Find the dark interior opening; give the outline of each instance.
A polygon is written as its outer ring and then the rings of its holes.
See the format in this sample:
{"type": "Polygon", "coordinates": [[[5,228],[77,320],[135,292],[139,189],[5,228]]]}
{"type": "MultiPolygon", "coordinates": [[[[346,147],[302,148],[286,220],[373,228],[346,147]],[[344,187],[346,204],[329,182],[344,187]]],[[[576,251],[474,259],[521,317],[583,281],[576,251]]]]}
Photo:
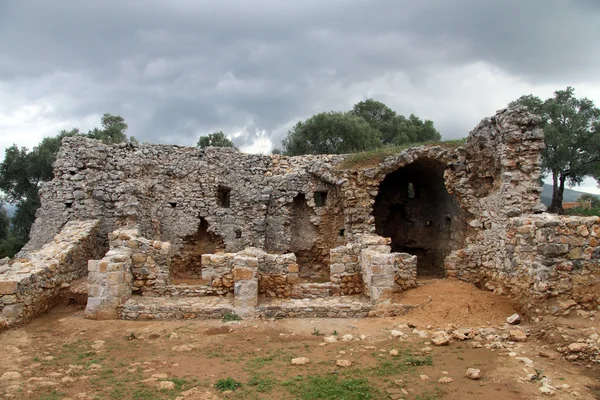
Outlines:
{"type": "Polygon", "coordinates": [[[169,205],[173,208],[175,208],[177,206],[177,202],[169,202],[169,205]]]}
{"type": "Polygon", "coordinates": [[[65,208],[71,208],[73,204],[73,202],[72,201],[68,201],[63,204],[67,207],[65,208]]]}
{"type": "Polygon", "coordinates": [[[417,276],[445,277],[444,259],[453,250],[463,248],[466,229],[466,213],[460,209],[455,199],[446,190],[443,176],[445,165],[433,160],[418,160],[387,175],[380,185],[373,212],[377,234],[391,239],[392,251],[409,253],[417,256],[417,276]]]}
{"type": "Polygon", "coordinates": [[[182,246],[178,252],[173,257],[171,261],[171,279],[174,284],[173,279],[200,279],[202,266],[201,256],[204,254],[213,254],[225,248],[222,238],[208,231],[209,225],[205,218],[200,218],[200,223],[197,232],[191,235],[184,237],[182,246]]]}
{"type": "Polygon", "coordinates": [[[230,201],[231,189],[227,187],[219,186],[218,191],[218,202],[220,207],[225,208],[230,208],[230,201]]]}
{"type": "Polygon", "coordinates": [[[326,204],[327,196],[327,192],[325,191],[319,191],[314,193],[314,199],[316,207],[324,207],[326,204]]]}

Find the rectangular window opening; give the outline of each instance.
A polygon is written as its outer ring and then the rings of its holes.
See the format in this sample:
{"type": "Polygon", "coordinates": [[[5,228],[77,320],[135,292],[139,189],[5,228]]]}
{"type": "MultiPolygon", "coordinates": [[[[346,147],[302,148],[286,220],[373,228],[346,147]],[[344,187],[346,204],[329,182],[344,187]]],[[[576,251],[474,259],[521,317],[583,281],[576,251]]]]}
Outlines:
{"type": "Polygon", "coordinates": [[[230,208],[230,199],[231,189],[227,187],[219,186],[218,191],[218,202],[220,207],[226,208],[230,208]]]}
{"type": "Polygon", "coordinates": [[[314,192],[314,200],[316,207],[321,207],[325,206],[327,198],[327,193],[329,192],[324,191],[314,192]]]}

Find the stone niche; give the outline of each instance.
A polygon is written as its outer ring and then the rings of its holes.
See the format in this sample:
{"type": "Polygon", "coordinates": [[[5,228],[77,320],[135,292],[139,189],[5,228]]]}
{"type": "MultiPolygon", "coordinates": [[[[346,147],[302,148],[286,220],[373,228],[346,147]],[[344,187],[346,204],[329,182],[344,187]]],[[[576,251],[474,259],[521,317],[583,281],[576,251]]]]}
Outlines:
{"type": "Polygon", "coordinates": [[[209,231],[209,224],[204,218],[200,218],[197,232],[183,238],[181,247],[172,258],[170,278],[173,283],[191,283],[196,280],[200,281],[202,278],[202,255],[207,254],[213,254],[224,250],[223,240],[217,235],[209,231]]]}
{"type": "Polygon", "coordinates": [[[290,221],[290,244],[287,252],[295,254],[299,268],[299,278],[315,281],[329,281],[330,249],[344,243],[344,217],[340,198],[337,190],[333,188],[323,188],[307,194],[299,193],[295,196],[291,204],[290,221]]]}
{"type": "Polygon", "coordinates": [[[391,239],[392,252],[407,253],[417,256],[417,272],[419,276],[445,277],[444,263],[445,257],[453,250],[463,247],[467,230],[466,213],[462,211],[453,196],[448,193],[444,180],[445,165],[439,161],[427,159],[419,159],[388,174],[381,183],[375,201],[373,212],[377,234],[391,239]]]}

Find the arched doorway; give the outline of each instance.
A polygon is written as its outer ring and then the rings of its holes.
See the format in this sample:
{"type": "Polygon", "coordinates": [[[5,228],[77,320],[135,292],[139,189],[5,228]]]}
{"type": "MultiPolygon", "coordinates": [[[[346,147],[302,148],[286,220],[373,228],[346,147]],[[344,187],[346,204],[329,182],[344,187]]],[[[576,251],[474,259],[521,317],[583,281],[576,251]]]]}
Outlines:
{"type": "Polygon", "coordinates": [[[375,219],[376,234],[391,238],[392,251],[409,253],[417,256],[417,276],[445,277],[444,259],[452,250],[463,248],[466,229],[466,213],[461,210],[453,196],[449,194],[445,186],[443,177],[445,165],[439,161],[426,159],[416,161],[388,174],[380,184],[373,211],[375,219]]]}

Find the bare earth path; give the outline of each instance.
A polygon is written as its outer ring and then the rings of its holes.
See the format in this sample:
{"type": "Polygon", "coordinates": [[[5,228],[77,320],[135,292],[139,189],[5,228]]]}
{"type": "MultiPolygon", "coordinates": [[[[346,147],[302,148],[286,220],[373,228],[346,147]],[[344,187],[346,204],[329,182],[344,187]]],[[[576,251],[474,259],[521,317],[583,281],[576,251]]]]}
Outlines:
{"type": "MultiPolygon", "coordinates": [[[[296,319],[276,320],[249,319],[233,322],[211,321],[92,321],[83,319],[81,310],[73,307],[60,308],[26,326],[0,334],[0,392],[5,398],[26,399],[221,399],[489,399],[534,399],[546,397],[540,393],[540,380],[549,378],[556,389],[553,399],[593,399],[598,392],[600,373],[597,369],[578,366],[556,357],[547,343],[530,337],[526,342],[518,343],[497,339],[515,327],[505,326],[504,319],[514,311],[506,299],[456,281],[438,281],[399,295],[396,301],[420,306],[406,316],[395,318],[337,319],[296,319]],[[484,328],[488,330],[470,330],[476,338],[469,340],[454,340],[447,346],[434,346],[429,336],[439,328],[447,329],[449,323],[457,327],[484,328]],[[214,384],[228,378],[240,383],[240,387],[230,392],[218,390],[214,384]],[[468,367],[481,370],[481,379],[473,380],[464,376],[468,367]],[[292,365],[291,359],[305,356],[310,362],[304,365],[292,365]],[[531,371],[538,375],[539,380],[527,381],[527,376],[531,371]],[[337,360],[351,361],[350,367],[336,365],[337,360]],[[334,336],[337,342],[324,344],[324,337],[334,336]],[[450,383],[438,383],[439,378],[452,378],[450,383]],[[538,357],[541,350],[549,352],[550,357],[538,357]],[[497,337],[488,341],[487,333],[497,337]],[[491,342],[507,344],[490,346],[491,342]]],[[[521,326],[523,331],[533,327],[521,326]]]]}

